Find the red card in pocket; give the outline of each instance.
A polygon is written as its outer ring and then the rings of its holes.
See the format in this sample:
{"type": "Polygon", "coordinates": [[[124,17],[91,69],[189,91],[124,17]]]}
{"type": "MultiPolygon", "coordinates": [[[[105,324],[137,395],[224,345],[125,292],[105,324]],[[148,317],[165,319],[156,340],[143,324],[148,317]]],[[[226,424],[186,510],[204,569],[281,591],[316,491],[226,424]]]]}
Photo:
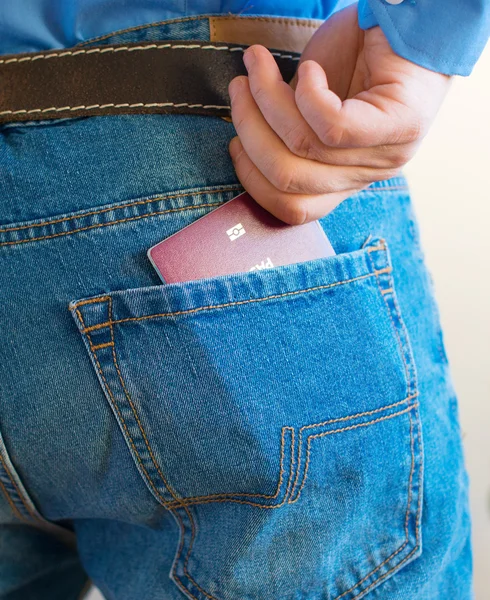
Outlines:
{"type": "Polygon", "coordinates": [[[289,225],[278,219],[258,204],[248,193],[244,192],[155,245],[148,250],[148,256],[163,281],[167,283],[184,281],[227,274],[257,270],[331,256],[335,253],[319,221],[314,221],[301,225],[289,225]]]}

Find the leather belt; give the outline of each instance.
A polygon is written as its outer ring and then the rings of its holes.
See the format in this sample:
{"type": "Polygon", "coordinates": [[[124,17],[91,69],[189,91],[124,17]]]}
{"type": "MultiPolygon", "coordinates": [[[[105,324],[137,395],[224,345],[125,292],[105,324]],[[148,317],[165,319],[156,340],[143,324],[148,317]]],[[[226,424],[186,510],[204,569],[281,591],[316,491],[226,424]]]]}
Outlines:
{"type": "MultiPolygon", "coordinates": [[[[243,52],[249,45],[223,42],[205,42],[201,40],[166,40],[140,43],[77,47],[55,51],[0,56],[0,123],[98,115],[142,113],[191,113],[229,117],[231,113],[227,88],[234,76],[247,74],[243,61],[243,52]]],[[[290,81],[297,67],[300,53],[270,48],[285,81],[290,81]]]]}

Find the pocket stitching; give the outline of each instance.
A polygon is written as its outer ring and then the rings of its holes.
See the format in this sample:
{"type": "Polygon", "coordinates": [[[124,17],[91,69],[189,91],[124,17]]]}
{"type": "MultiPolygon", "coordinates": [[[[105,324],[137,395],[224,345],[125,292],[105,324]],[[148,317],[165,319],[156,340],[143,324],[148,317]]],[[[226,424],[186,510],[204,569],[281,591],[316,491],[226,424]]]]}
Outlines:
{"type": "MultiPolygon", "coordinates": [[[[397,339],[405,369],[407,381],[407,393],[410,398],[412,383],[417,396],[418,394],[417,374],[406,327],[401,315],[395,295],[391,273],[392,269],[390,264],[384,269],[376,271],[373,259],[369,253],[369,260],[376,275],[376,280],[388,314],[397,339]],[[408,350],[410,356],[412,368],[411,373],[406,360],[404,346],[387,300],[388,293],[391,295],[396,314],[405,339],[405,346],[408,350]],[[389,274],[389,287],[383,290],[379,278],[382,273],[389,274]]],[[[381,582],[392,573],[403,565],[420,548],[420,528],[423,464],[421,451],[422,443],[420,422],[418,422],[417,436],[419,441],[419,478],[416,520],[416,533],[415,546],[409,554],[387,572],[381,575],[366,588],[361,591],[351,600],[355,600],[381,582]]],[[[414,449],[412,411],[409,411],[412,465],[409,481],[409,495],[405,520],[405,531],[406,539],[405,543],[355,585],[334,600],[338,600],[357,588],[373,574],[403,550],[409,542],[408,523],[412,499],[413,475],[415,468],[415,456],[414,449]]],[[[381,245],[386,257],[387,246],[385,240],[381,239],[381,245]]],[[[411,408],[416,407],[416,402],[411,408]]]]}
{"type": "MultiPolygon", "coordinates": [[[[310,448],[311,444],[310,440],[333,434],[344,432],[371,425],[405,414],[418,406],[418,403],[410,404],[410,400],[414,398],[417,395],[408,398],[396,404],[408,402],[408,407],[405,409],[373,420],[342,428],[330,431],[326,431],[309,435],[307,439],[307,447],[306,460],[304,472],[301,485],[295,497],[289,500],[289,503],[294,503],[299,499],[302,489],[306,483],[310,458],[310,448]]],[[[296,486],[297,480],[290,495],[292,496],[296,486]]],[[[299,474],[299,468],[298,466],[297,474],[299,474]]],[[[384,409],[378,409],[379,411],[384,409]]]]}
{"type": "MultiPolygon", "coordinates": [[[[113,346],[113,355],[115,355],[113,324],[118,323],[163,317],[178,314],[193,312],[207,308],[211,309],[216,308],[223,308],[227,306],[265,300],[271,298],[284,296],[301,293],[315,289],[331,287],[374,276],[376,276],[377,284],[383,299],[399,345],[407,379],[407,390],[410,392],[412,380],[412,373],[408,366],[403,348],[403,344],[398,329],[395,324],[386,296],[394,291],[392,287],[383,290],[380,283],[379,276],[385,273],[391,273],[392,269],[391,266],[382,269],[376,270],[373,259],[369,256],[370,262],[374,272],[363,276],[323,286],[317,286],[303,290],[298,290],[282,294],[218,305],[213,305],[185,311],[175,311],[172,313],[162,313],[116,320],[112,319],[112,296],[106,296],[82,301],[76,304],[75,308],[83,328],[81,333],[85,333],[95,360],[98,366],[99,372],[104,380],[107,389],[113,399],[113,403],[122,420],[122,416],[110,391],[95,353],[94,350],[102,347],[113,346]],[[86,328],[78,307],[83,304],[104,302],[109,301],[109,320],[101,324],[86,328]],[[90,337],[88,333],[95,329],[100,329],[108,326],[111,328],[111,342],[93,346],[90,337]]],[[[375,569],[372,571],[354,586],[336,598],[337,600],[349,593],[360,585],[373,574],[403,550],[409,542],[408,529],[408,522],[412,497],[412,483],[415,464],[412,415],[411,412],[418,407],[418,403],[410,404],[410,402],[417,394],[416,392],[413,396],[409,394],[405,400],[409,402],[408,408],[403,411],[382,418],[382,420],[396,416],[403,413],[409,412],[411,441],[412,467],[409,482],[409,498],[405,521],[405,529],[407,538],[404,544],[375,569]]],[[[190,547],[189,547],[184,565],[184,573],[206,597],[215,600],[217,600],[204,591],[193,579],[187,570],[188,561],[190,557],[195,535],[195,525],[194,520],[185,503],[186,498],[180,499],[175,497],[174,503],[165,501],[164,504],[180,522],[182,537],[179,551],[174,564],[173,573],[175,579],[179,586],[183,585],[177,576],[176,569],[184,546],[183,539],[185,532],[185,526],[179,514],[171,508],[176,504],[185,510],[190,521],[192,530],[190,547]]],[[[391,573],[402,565],[418,550],[419,546],[420,514],[421,504],[420,482],[416,522],[416,544],[413,550],[405,558],[386,573],[380,576],[365,589],[360,591],[353,599],[354,600],[384,579],[391,573]]],[[[404,328],[403,334],[408,342],[407,333],[396,303],[396,299],[393,300],[398,319],[402,328],[404,328]]],[[[141,466],[142,466],[153,489],[156,489],[141,460],[131,438],[131,444],[137,456],[141,466]]],[[[124,383],[116,358],[115,366],[126,395],[128,397],[128,392],[124,383]]],[[[382,246],[373,248],[368,250],[369,253],[376,250],[387,250],[383,239],[382,246]]],[[[237,502],[247,504],[253,504],[249,502],[230,499],[231,500],[218,500],[218,502],[237,502]]],[[[381,419],[377,419],[367,423],[340,429],[339,431],[373,423],[381,419]]],[[[336,431],[308,436],[308,444],[311,437],[319,437],[336,431]]],[[[293,502],[297,500],[300,492],[306,480],[306,472],[305,474],[302,485],[298,493],[293,502]]],[[[258,505],[264,508],[275,508],[281,506],[284,502],[275,506],[270,506],[258,505]]],[[[420,426],[418,432],[419,445],[421,445],[420,426]]],[[[422,471],[420,467],[419,480],[421,483],[422,471]]],[[[338,420],[345,420],[353,417],[344,417],[338,420]]],[[[125,430],[130,438],[129,432],[125,425],[125,430]]],[[[191,592],[184,585],[184,589],[189,593],[191,592]]],[[[257,495],[263,497],[272,497],[265,495],[257,495]]],[[[230,495],[239,496],[242,494],[231,494],[230,495]]],[[[272,498],[277,497],[277,490],[276,493],[272,498]]],[[[417,389],[416,382],[415,377],[415,389],[417,389]]],[[[289,491],[290,480],[287,487],[289,491]]],[[[289,495],[287,490],[285,498],[289,495]]],[[[218,496],[222,498],[225,494],[218,496]]],[[[162,498],[158,491],[158,496],[162,498]]],[[[153,455],[152,460],[155,464],[153,455]]],[[[160,472],[163,481],[165,481],[160,472]]],[[[309,427],[316,426],[314,424],[309,427]]],[[[155,465],[159,471],[161,470],[155,465]]]]}
{"type": "MultiPolygon", "coordinates": [[[[231,497],[260,497],[272,499],[278,496],[278,491],[273,495],[251,494],[238,492],[234,493],[219,493],[200,496],[188,496],[181,499],[186,505],[193,505],[217,502],[212,498],[231,497]],[[210,499],[208,503],[202,501],[210,499]]],[[[300,436],[298,443],[300,448],[302,445],[301,434],[303,430],[314,427],[327,425],[332,423],[351,420],[385,411],[408,402],[418,394],[403,400],[377,409],[326,421],[319,423],[302,426],[299,431],[300,436]]],[[[360,427],[378,423],[381,419],[377,419],[369,421],[320,434],[313,434],[307,437],[307,443],[310,438],[330,434],[338,433],[360,427]]],[[[299,494],[291,501],[291,497],[297,485],[299,470],[297,470],[295,480],[291,492],[286,494],[289,498],[288,503],[292,503],[297,501],[299,494]]],[[[417,406],[415,404],[408,408],[402,411],[385,416],[381,420],[385,420],[405,413],[417,406]]],[[[277,505],[266,505],[244,502],[256,507],[267,508],[275,508],[283,505],[284,501],[277,505]]],[[[294,427],[286,426],[281,429],[291,429],[293,433],[293,437],[292,448],[294,448],[294,427]]],[[[301,490],[304,485],[305,474],[302,478],[302,482],[301,490]]],[[[298,457],[298,465],[301,460],[301,454],[298,457]]],[[[176,503],[171,502],[166,506],[170,506],[176,503]]],[[[284,436],[281,437],[283,442],[284,436]]],[[[307,469],[305,466],[305,473],[307,469]]]]}
{"type": "MultiPolygon", "coordinates": [[[[135,455],[145,475],[148,482],[161,502],[165,505],[166,501],[162,496],[154,484],[145,467],[140,457],[131,435],[128,429],[124,418],[120,411],[111,389],[106,379],[96,353],[94,350],[95,348],[89,335],[87,333],[86,337],[92,356],[96,364],[97,370],[109,395],[111,403],[118,415],[121,423],[135,455]]],[[[84,319],[77,305],[75,309],[78,318],[83,328],[85,328],[84,319]]],[[[98,301],[101,303],[111,297],[106,297],[98,301]]],[[[114,344],[113,339],[110,344],[110,346],[114,344]]],[[[111,337],[113,335],[111,330],[111,337]]]]}
{"type": "MultiPolygon", "coordinates": [[[[27,511],[33,521],[44,524],[44,521],[37,516],[29,505],[14,479],[0,451],[0,461],[2,464],[4,470],[24,507],[27,511]]],[[[21,513],[9,493],[2,481],[0,479],[0,484],[8,502],[14,512],[19,519],[28,523],[30,522],[30,519],[21,513]]]]}
{"type": "Polygon", "coordinates": [[[48,235],[3,242],[0,242],[0,246],[9,246],[49,239],[70,235],[80,232],[114,225],[127,222],[130,222],[142,219],[169,213],[182,211],[199,209],[204,207],[217,206],[222,206],[221,202],[215,203],[205,203],[197,205],[161,210],[116,220],[110,221],[103,223],[97,223],[83,227],[67,231],[63,231],[53,234],[48,235]]]}
{"type": "MultiPolygon", "coordinates": [[[[327,289],[369,278],[376,276],[377,271],[360,276],[324,285],[316,286],[293,291],[256,298],[231,302],[215,305],[208,305],[180,311],[176,311],[146,315],[138,317],[130,317],[107,321],[83,328],[81,333],[86,333],[108,327],[117,324],[160,318],[171,317],[184,314],[199,312],[203,310],[223,309],[232,306],[263,301],[293,295],[315,291],[321,289],[327,289]]],[[[107,300],[112,300],[111,296],[105,296],[79,302],[75,306],[80,306],[84,304],[97,303],[107,300]]]]}
{"type": "MultiPolygon", "coordinates": [[[[410,559],[412,555],[418,551],[420,547],[419,540],[420,542],[420,521],[422,504],[421,500],[422,496],[421,489],[423,469],[423,466],[421,462],[419,473],[419,492],[417,504],[416,527],[416,542],[414,547],[410,553],[402,560],[388,571],[382,575],[381,575],[365,589],[360,591],[352,600],[355,600],[363,594],[371,589],[376,585],[380,583],[394,571],[398,569],[406,562],[410,559]]],[[[417,434],[420,448],[422,443],[421,436],[421,430],[419,426],[417,434]]],[[[390,557],[391,558],[397,554],[401,549],[390,557]]],[[[410,416],[410,421],[412,426],[412,421],[410,416]]],[[[355,589],[356,586],[350,589],[355,589]]],[[[338,600],[340,596],[339,597],[334,600],[338,600]]]]}
{"type": "MultiPolygon", "coordinates": [[[[97,365],[99,373],[112,400],[113,405],[117,412],[125,430],[138,461],[146,476],[148,482],[164,505],[166,502],[156,487],[143,464],[127,427],[123,416],[121,413],[104,375],[99,361],[93,349],[94,347],[89,335],[86,336],[90,347],[92,355],[97,365]]],[[[111,342],[113,359],[122,384],[122,377],[117,364],[112,323],[112,299],[109,295],[109,316],[111,335],[111,342]]],[[[184,523],[176,510],[169,509],[171,513],[179,522],[181,533],[179,557],[183,547],[183,538],[185,531],[184,523]]],[[[195,524],[191,513],[186,506],[182,506],[186,513],[191,523],[193,540],[195,533],[195,524]]],[[[170,494],[177,500],[172,489],[168,487],[165,480],[162,475],[158,465],[154,464],[170,494]]],[[[177,564],[176,560],[173,569],[175,579],[179,582],[179,586],[185,591],[185,587],[177,577],[175,572],[177,564]]],[[[85,328],[84,320],[77,306],[76,313],[83,327],[85,328]]],[[[216,600],[207,594],[188,574],[189,577],[200,590],[211,600],[216,600]]],[[[150,448],[149,449],[153,461],[154,461],[153,454],[150,448]]],[[[134,412],[132,401],[130,402],[133,412],[134,412]]],[[[135,413],[138,423],[140,423],[139,419],[135,413]]],[[[145,434],[142,432],[145,438],[145,434]]]]}

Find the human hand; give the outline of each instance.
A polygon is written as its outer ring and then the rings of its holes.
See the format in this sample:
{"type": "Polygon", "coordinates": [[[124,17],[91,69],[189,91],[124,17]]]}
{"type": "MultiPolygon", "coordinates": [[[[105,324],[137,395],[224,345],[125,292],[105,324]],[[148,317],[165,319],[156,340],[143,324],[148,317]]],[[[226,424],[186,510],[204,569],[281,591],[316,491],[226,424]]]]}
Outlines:
{"type": "Polygon", "coordinates": [[[304,50],[296,73],[290,83],[284,82],[272,54],[263,45],[254,44],[243,54],[248,76],[236,76],[229,84],[232,120],[238,135],[230,141],[229,150],[238,178],[243,186],[258,203],[282,221],[294,225],[305,223],[325,216],[347,197],[375,182],[395,176],[403,165],[411,159],[430,126],[450,86],[451,78],[416,65],[394,53],[379,26],[363,32],[357,24],[357,5],[351,5],[326,21],[315,33],[304,50]]]}

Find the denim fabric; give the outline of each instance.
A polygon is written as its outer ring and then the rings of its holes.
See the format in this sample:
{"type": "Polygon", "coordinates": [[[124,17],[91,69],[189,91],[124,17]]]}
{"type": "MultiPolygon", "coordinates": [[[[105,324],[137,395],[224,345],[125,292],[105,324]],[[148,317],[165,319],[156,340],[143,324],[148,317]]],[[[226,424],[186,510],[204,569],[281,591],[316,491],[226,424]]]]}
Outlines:
{"type": "Polygon", "coordinates": [[[55,600],[79,597],[89,577],[109,600],[331,600],[367,598],[386,600],[472,599],[470,531],[467,487],[457,409],[430,277],[426,269],[409,193],[403,176],[375,184],[350,198],[320,221],[338,255],[269,269],[162,285],[146,256],[147,249],[242,192],[226,147],[236,130],[222,118],[192,115],[125,115],[8,124],[0,128],[0,598],[11,600],[55,600]]]}
{"type": "Polygon", "coordinates": [[[325,20],[335,11],[339,10],[352,3],[354,0],[304,0],[300,3],[296,0],[240,0],[133,0],[125,3],[123,9],[120,3],[113,0],[15,0],[15,2],[0,2],[0,54],[35,52],[50,49],[70,47],[90,39],[116,31],[141,27],[143,31],[147,29],[146,24],[178,19],[199,15],[227,15],[292,17],[325,20]]]}

